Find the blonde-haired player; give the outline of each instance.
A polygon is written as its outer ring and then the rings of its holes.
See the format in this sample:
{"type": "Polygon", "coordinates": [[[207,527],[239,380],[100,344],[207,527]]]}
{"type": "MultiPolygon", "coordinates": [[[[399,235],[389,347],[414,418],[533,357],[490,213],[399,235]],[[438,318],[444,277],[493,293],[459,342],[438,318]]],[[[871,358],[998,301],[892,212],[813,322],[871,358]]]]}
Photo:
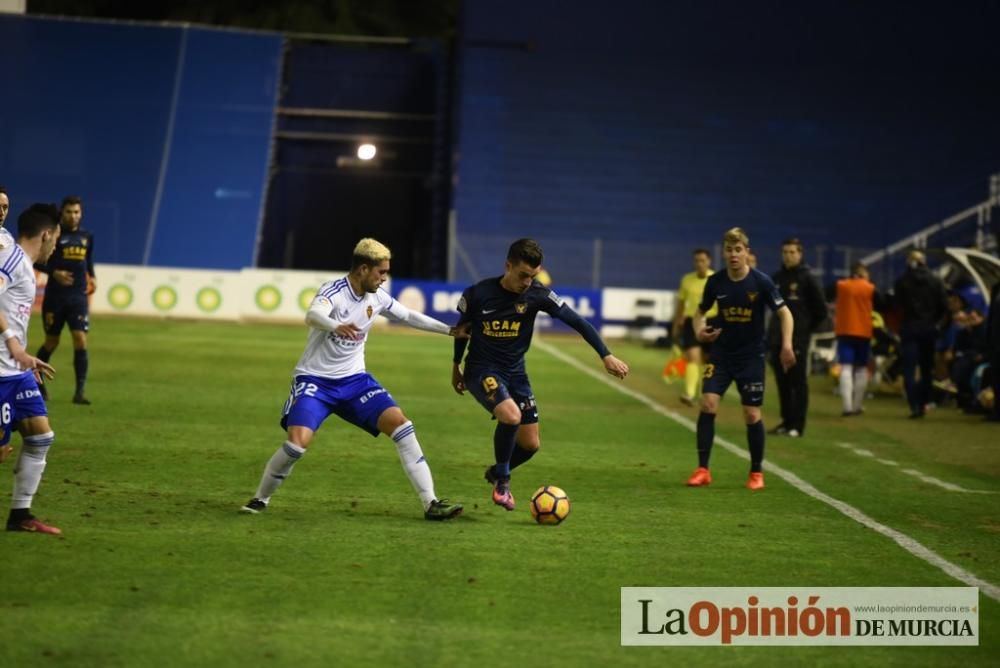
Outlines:
{"type": "Polygon", "coordinates": [[[255,495],[240,511],[256,514],[266,509],[271,497],[306,451],[323,421],[332,413],[377,437],[382,432],[395,443],[402,466],[422,503],[426,520],[445,520],[462,513],[462,505],[437,498],[430,469],[417,439],[413,425],[387,391],[365,369],[364,347],[375,318],[379,314],[422,330],[467,338],[467,329],[459,330],[427,316],[408,309],[395,300],[381,287],[388,277],[392,252],[374,238],[361,239],[354,249],[350,273],[346,277],[322,284],[305,318],[310,331],[306,348],[294,370],[291,391],[283,410],[281,425],[287,432],[287,439],[276,451],[268,462],[255,495]]]}
{"type": "Polygon", "coordinates": [[[720,400],[730,384],[735,382],[741,398],[751,461],[750,473],[746,485],[751,491],[764,488],[762,465],[764,456],[765,434],[761,413],[764,391],[765,369],[765,352],[764,307],[771,309],[780,320],[781,332],[780,362],[786,370],[796,363],[792,345],[793,331],[793,317],[771,278],[749,265],[749,238],[739,227],[728,230],[723,238],[723,254],[727,269],[713,274],[706,283],[702,300],[694,319],[694,330],[699,341],[713,344],[711,364],[706,365],[703,384],[703,396],[697,426],[697,445],[699,466],[687,481],[688,486],[710,485],[712,481],[708,466],[711,449],[714,439],[714,422],[720,400]],[[721,328],[706,326],[706,313],[717,304],[721,328]]]}

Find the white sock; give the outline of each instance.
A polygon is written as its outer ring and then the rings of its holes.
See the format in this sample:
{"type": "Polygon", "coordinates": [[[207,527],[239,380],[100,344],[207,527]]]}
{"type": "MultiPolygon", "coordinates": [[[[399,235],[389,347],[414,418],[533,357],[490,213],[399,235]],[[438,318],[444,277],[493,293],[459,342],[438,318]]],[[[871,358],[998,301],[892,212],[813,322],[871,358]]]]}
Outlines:
{"type": "Polygon", "coordinates": [[[295,464],[305,452],[306,450],[286,440],[272,456],[266,466],[256,493],[254,497],[266,503],[291,472],[295,464]]]}
{"type": "Polygon", "coordinates": [[[14,471],[15,477],[11,509],[30,509],[33,497],[39,486],[42,475],[46,467],[46,457],[48,449],[54,440],[54,433],[50,431],[43,434],[25,437],[14,471]]]}
{"type": "Polygon", "coordinates": [[[862,408],[863,402],[865,396],[868,383],[868,370],[866,366],[862,366],[854,370],[854,379],[853,398],[854,410],[859,412],[862,408]]]}
{"type": "Polygon", "coordinates": [[[396,445],[402,466],[414,489],[418,494],[425,510],[436,500],[432,475],[415,434],[415,430],[410,420],[393,431],[391,437],[396,445]]]}
{"type": "Polygon", "coordinates": [[[853,365],[843,364],[840,371],[839,384],[840,393],[842,401],[843,411],[847,413],[853,412],[853,365]]]}

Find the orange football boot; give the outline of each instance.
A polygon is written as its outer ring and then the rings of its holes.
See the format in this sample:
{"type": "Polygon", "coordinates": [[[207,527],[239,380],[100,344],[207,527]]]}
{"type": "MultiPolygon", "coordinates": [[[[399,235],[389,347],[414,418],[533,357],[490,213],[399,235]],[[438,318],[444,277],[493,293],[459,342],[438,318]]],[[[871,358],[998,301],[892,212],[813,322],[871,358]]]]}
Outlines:
{"type": "Polygon", "coordinates": [[[762,472],[751,472],[747,481],[746,487],[751,490],[758,490],[764,488],[765,486],[764,480],[762,472]]]}
{"type": "Polygon", "coordinates": [[[711,484],[712,480],[709,469],[705,467],[698,467],[695,471],[689,478],[687,481],[687,486],[703,486],[711,484]]]}

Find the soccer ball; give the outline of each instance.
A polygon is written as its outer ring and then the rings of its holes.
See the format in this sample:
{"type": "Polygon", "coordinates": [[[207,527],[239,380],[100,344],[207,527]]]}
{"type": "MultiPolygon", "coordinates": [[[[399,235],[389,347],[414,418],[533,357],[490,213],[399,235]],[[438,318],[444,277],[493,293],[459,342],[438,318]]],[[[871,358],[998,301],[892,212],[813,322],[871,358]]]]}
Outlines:
{"type": "Polygon", "coordinates": [[[532,516],[538,524],[555,525],[564,521],[570,512],[570,500],[565,492],[557,486],[547,485],[540,488],[532,495],[529,508],[532,516]]]}

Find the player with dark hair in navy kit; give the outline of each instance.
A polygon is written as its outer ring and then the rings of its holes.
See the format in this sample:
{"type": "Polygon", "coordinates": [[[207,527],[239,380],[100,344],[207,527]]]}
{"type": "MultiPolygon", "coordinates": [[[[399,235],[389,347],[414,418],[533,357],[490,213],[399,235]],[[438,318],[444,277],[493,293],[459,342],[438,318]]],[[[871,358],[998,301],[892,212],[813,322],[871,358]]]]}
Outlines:
{"type": "Polygon", "coordinates": [[[457,328],[471,322],[470,340],[456,339],[453,361],[452,386],[461,395],[467,388],[482,406],[497,419],[494,440],[495,464],[487,468],[485,477],[494,487],[492,495],[493,502],[509,511],[514,509],[515,501],[510,489],[510,471],[531,458],[539,448],[538,410],[526,371],[524,356],[530,346],[536,314],[543,311],[574,327],[600,356],[607,373],[622,379],[628,374],[628,365],[612,355],[595,329],[552,291],[537,281],[543,257],[542,249],[534,239],[519,239],[510,246],[503,276],[484,280],[464,290],[458,308],[461,314],[457,328]],[[461,365],[467,344],[470,348],[463,371],[461,365]]]}
{"type": "Polygon", "coordinates": [[[699,309],[695,316],[694,328],[699,341],[712,343],[712,359],[705,369],[702,391],[703,397],[697,425],[697,443],[699,466],[686,482],[690,486],[710,485],[712,480],[708,465],[714,437],[714,421],[720,399],[730,384],[735,382],[741,397],[751,459],[751,468],[746,486],[753,491],[764,487],[762,468],[765,434],[761,413],[764,391],[766,342],[765,331],[765,306],[775,312],[780,322],[781,335],[780,362],[785,370],[793,366],[796,360],[792,345],[793,317],[771,277],[749,266],[749,239],[741,228],[731,228],[723,237],[723,252],[727,271],[714,273],[707,281],[699,309]],[[717,303],[721,327],[706,326],[705,314],[717,303]]]}
{"type": "MultiPolygon", "coordinates": [[[[58,346],[64,325],[68,325],[73,341],[76,382],[73,403],[87,405],[91,403],[84,394],[89,365],[87,342],[89,327],[89,307],[88,298],[96,288],[93,254],[94,242],[92,233],[81,228],[82,202],[78,196],[67,196],[62,202],[60,210],[61,235],[55,251],[46,263],[39,264],[35,267],[49,275],[42,307],[43,327],[46,334],[45,341],[36,354],[38,358],[47,362],[58,346]]],[[[44,396],[48,396],[44,383],[40,388],[44,396]]]]}

